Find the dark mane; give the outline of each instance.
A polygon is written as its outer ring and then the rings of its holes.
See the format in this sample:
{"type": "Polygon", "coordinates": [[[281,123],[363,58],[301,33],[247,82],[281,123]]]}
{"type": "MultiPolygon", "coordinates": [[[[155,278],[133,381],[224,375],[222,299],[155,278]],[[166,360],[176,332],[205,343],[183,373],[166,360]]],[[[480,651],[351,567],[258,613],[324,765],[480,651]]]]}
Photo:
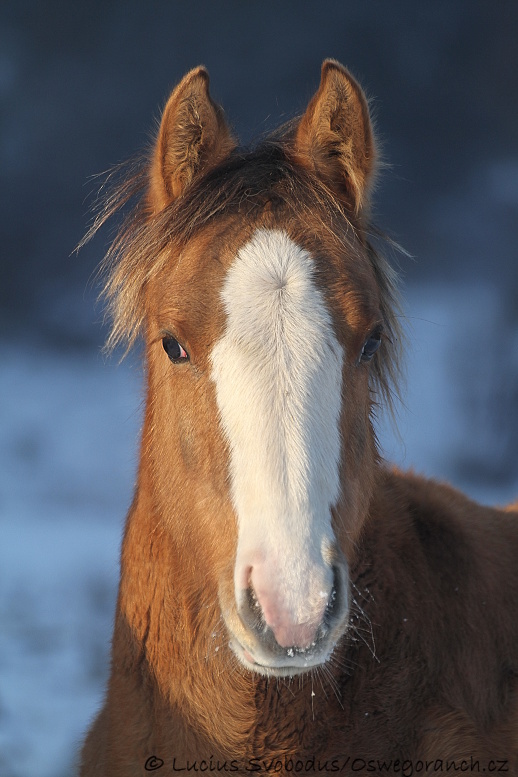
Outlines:
{"type": "Polygon", "coordinates": [[[116,168],[108,174],[97,202],[97,215],[83,242],[88,241],[106,221],[134,201],[100,267],[100,273],[104,280],[103,296],[106,300],[113,325],[107,344],[108,351],[124,342],[128,351],[140,333],[145,316],[143,292],[149,280],[156,276],[168,258],[167,249],[172,246],[181,247],[218,216],[234,214],[250,220],[267,206],[289,213],[319,215],[320,227],[342,243],[346,253],[353,256],[357,249],[358,236],[365,242],[379,288],[386,341],[382,356],[372,365],[373,391],[381,395],[392,411],[400,372],[400,353],[401,335],[395,273],[386,260],[374,247],[373,240],[379,241],[380,235],[372,225],[358,234],[341,203],[319,178],[292,162],[287,152],[286,139],[277,135],[269,138],[253,149],[237,149],[221,164],[193,182],[183,194],[157,215],[150,214],[147,199],[149,161],[144,159],[116,168]]]}

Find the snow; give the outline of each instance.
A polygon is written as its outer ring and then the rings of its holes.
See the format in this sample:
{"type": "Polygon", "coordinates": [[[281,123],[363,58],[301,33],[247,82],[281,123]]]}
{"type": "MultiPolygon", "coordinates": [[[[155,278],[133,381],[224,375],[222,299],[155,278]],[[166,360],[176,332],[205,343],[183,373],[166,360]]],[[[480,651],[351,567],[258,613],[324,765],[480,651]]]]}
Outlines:
{"type": "MultiPolygon", "coordinates": [[[[51,351],[32,343],[0,344],[0,429],[0,623],[0,774],[6,777],[61,777],[69,774],[84,732],[101,703],[105,681],[118,575],[118,556],[124,516],[130,502],[135,475],[142,408],[140,368],[129,360],[119,365],[96,354],[51,351]]],[[[485,404],[490,398],[491,383],[484,377],[491,364],[493,379],[497,363],[503,371],[518,371],[516,340],[510,358],[494,360],[494,344],[498,341],[488,321],[498,326],[501,304],[498,291],[477,285],[467,288],[436,286],[408,290],[405,306],[409,331],[405,404],[398,413],[399,438],[385,421],[379,434],[386,457],[424,473],[456,482],[484,502],[507,502],[518,495],[518,473],[499,483],[458,478],[458,465],[466,451],[472,456],[474,430],[482,443],[497,444],[483,423],[475,423],[469,411],[478,405],[462,401],[466,392],[475,386],[485,404]]],[[[498,459],[498,451],[489,450],[489,458],[498,459]]],[[[516,416],[507,421],[515,429],[516,416]]]]}
{"type": "Polygon", "coordinates": [[[380,443],[385,458],[401,466],[440,480],[448,480],[482,503],[500,505],[516,500],[518,493],[518,464],[512,442],[517,426],[518,334],[511,329],[504,293],[499,287],[474,282],[470,284],[454,285],[429,284],[408,289],[405,296],[405,361],[406,385],[397,415],[397,428],[382,416],[379,432],[380,443]]]}
{"type": "Polygon", "coordinates": [[[118,573],[118,554],[124,513],[131,498],[136,461],[140,412],[139,375],[127,365],[117,368],[94,355],[49,352],[20,343],[15,346],[0,345],[1,370],[0,443],[0,617],[0,774],[6,777],[58,777],[70,774],[70,766],[86,726],[98,707],[105,679],[118,573]]]}

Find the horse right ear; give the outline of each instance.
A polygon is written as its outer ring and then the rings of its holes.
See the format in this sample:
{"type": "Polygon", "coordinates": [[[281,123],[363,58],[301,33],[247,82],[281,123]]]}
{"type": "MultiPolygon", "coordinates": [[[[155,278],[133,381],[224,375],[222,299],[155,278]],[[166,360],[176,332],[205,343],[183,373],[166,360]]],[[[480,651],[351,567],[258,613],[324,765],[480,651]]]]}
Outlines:
{"type": "Polygon", "coordinates": [[[160,211],[180,195],[197,175],[205,172],[225,159],[236,145],[224,116],[223,110],[212,99],[209,93],[209,76],[207,70],[201,66],[190,71],[173,91],[164,110],[154,151],[150,174],[150,203],[154,211],[160,211]]]}

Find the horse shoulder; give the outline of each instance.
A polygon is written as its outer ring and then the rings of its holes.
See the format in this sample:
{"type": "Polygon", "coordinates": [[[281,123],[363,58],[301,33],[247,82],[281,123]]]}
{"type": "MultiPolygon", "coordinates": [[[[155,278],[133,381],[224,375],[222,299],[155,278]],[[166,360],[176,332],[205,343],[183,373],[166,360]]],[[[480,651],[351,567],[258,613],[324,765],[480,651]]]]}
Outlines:
{"type": "Polygon", "coordinates": [[[515,743],[518,718],[518,525],[518,516],[511,512],[480,506],[449,486],[394,469],[383,473],[361,548],[363,575],[370,558],[378,566],[369,587],[374,600],[379,599],[371,618],[379,623],[378,645],[391,645],[386,656],[379,655],[381,661],[399,666],[401,678],[413,676],[408,664],[427,666],[427,678],[418,684],[421,697],[424,741],[439,741],[451,732],[453,743],[457,731],[464,731],[466,741],[479,747],[485,731],[489,742],[515,743]],[[437,697],[442,698],[441,711],[433,715],[437,697]]]}

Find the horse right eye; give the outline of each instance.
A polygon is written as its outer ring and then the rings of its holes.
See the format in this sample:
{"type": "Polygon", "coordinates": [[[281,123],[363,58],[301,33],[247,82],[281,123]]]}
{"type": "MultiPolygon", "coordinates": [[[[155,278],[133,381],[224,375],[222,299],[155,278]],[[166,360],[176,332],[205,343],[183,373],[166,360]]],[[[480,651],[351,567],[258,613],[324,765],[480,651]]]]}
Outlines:
{"type": "Polygon", "coordinates": [[[162,345],[172,363],[178,363],[190,360],[188,354],[178,341],[174,337],[167,335],[162,340],[162,345]]]}

